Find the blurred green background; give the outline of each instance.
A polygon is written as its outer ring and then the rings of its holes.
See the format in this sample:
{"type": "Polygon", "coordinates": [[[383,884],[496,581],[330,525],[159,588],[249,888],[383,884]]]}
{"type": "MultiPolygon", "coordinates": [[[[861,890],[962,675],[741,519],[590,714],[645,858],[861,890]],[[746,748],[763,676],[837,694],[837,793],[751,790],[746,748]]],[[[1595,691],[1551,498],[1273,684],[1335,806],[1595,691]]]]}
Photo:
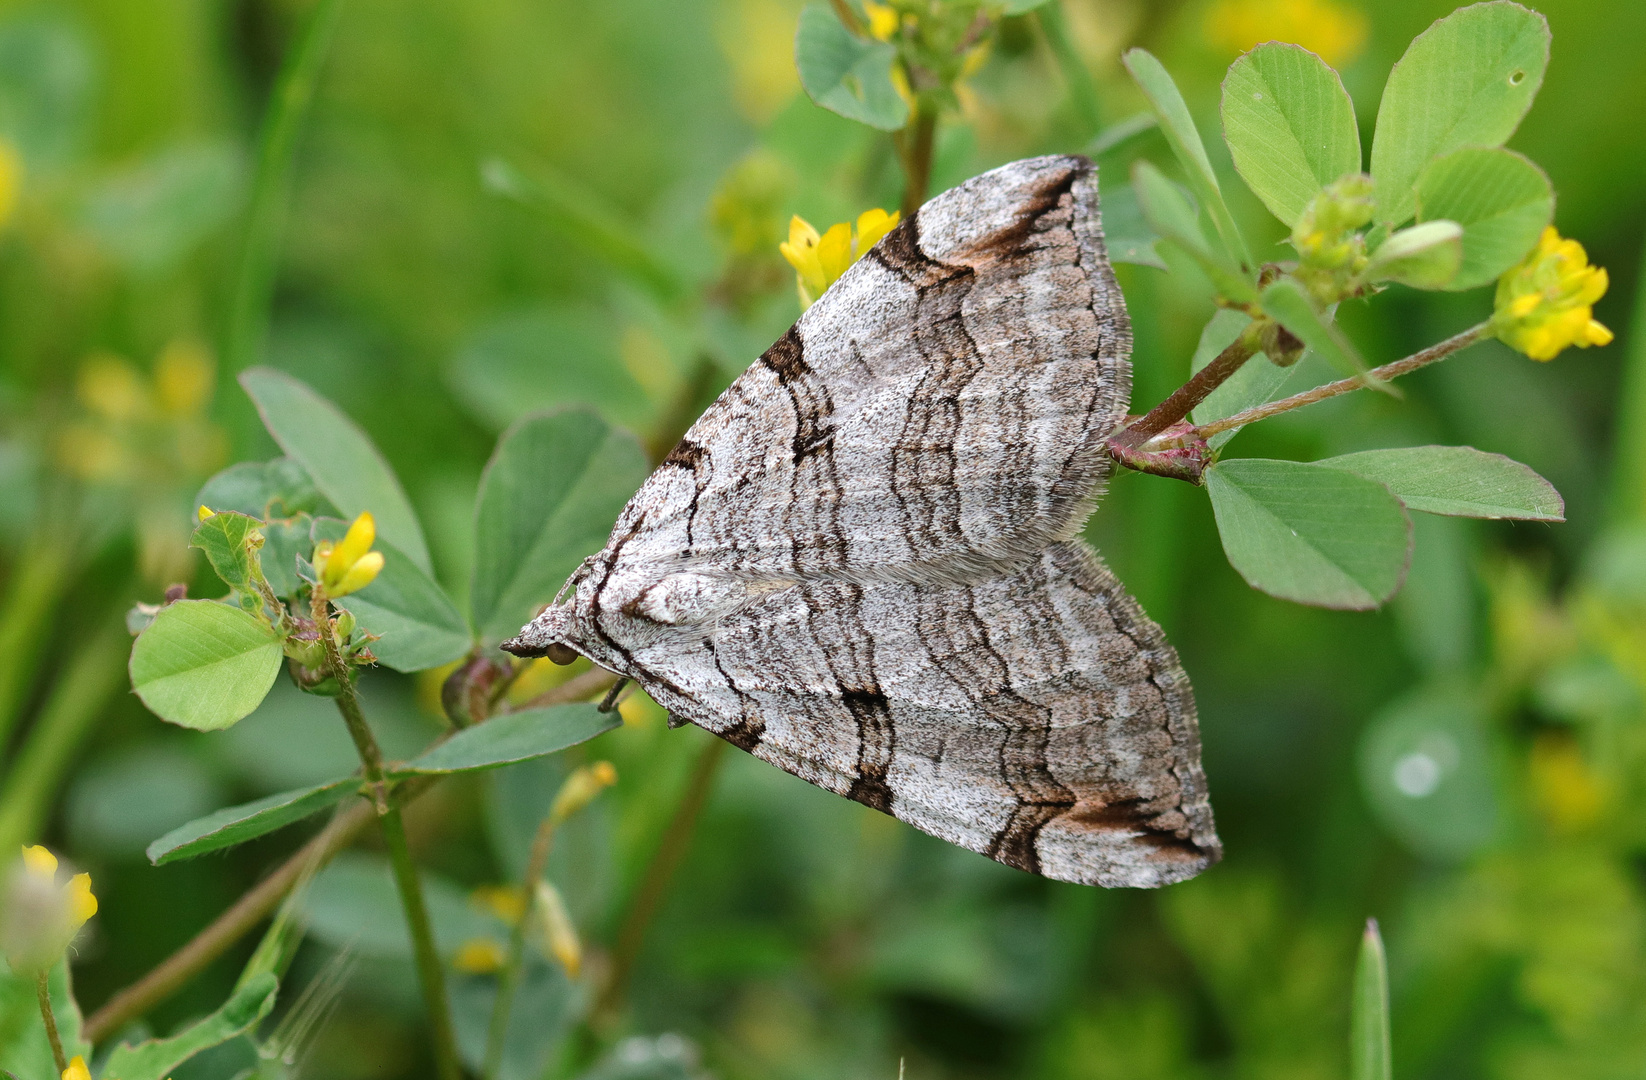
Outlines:
{"type": "MultiPolygon", "coordinates": [[[[1156,894],[1057,885],[989,863],[734,752],[648,936],[621,1024],[603,1076],[656,1068],[737,1078],[931,1077],[1080,1079],[1345,1076],[1349,977],[1362,920],[1379,917],[1389,945],[1397,1077],[1624,1077],[1646,1070],[1646,475],[1646,325],[1633,309],[1646,225],[1645,6],[1630,0],[1545,0],[1555,46],[1542,95],[1511,144],[1547,169],[1559,194],[1556,224],[1613,277],[1596,314],[1620,339],[1540,366],[1492,342],[1406,381],[1404,401],[1356,394],[1251,429],[1231,452],[1308,460],[1378,446],[1465,442],[1531,464],[1566,495],[1568,524],[1515,526],[1421,516],[1408,589],[1384,612],[1307,610],[1250,591],[1224,560],[1202,492],[1140,473],[1117,476],[1089,534],[1175,643],[1195,684],[1225,862],[1197,881],[1156,894]]],[[[343,0],[293,167],[267,342],[257,358],[303,378],[355,416],[386,453],[424,519],[441,581],[465,593],[472,495],[497,433],[531,409],[582,401],[654,442],[678,427],[798,315],[792,275],[776,252],[791,212],[822,225],[898,201],[900,181],[888,139],[812,106],[794,77],[792,0],[343,0]],[[570,205],[630,239],[628,270],[553,208],[570,205]]],[[[154,870],[141,855],[148,840],[201,813],[346,771],[353,751],[329,704],[282,686],[231,732],[201,735],[162,725],[125,690],[123,608],[179,579],[212,580],[186,547],[191,493],[220,466],[277,454],[233,380],[224,345],[258,138],[274,75],[311,5],[297,0],[83,0],[3,5],[0,25],[0,193],[7,191],[0,272],[0,820],[91,870],[102,907],[74,967],[88,1012],[181,944],[304,839],[297,828],[221,855],[154,870]],[[44,751],[28,739],[54,709],[75,722],[44,751]],[[4,819],[36,787],[45,818],[4,819]]],[[[1215,155],[1217,83],[1238,51],[1272,37],[1313,46],[1343,71],[1368,147],[1382,81],[1411,38],[1454,6],[1446,0],[1062,0],[1068,32],[1096,87],[1103,126],[1144,107],[1117,59],[1132,44],[1154,50],[1178,78],[1215,155]]],[[[612,759],[621,782],[565,835],[551,867],[598,966],[706,736],[636,701],[624,727],[571,755],[612,759]]],[[[377,879],[368,842],[318,885],[299,980],[346,947],[356,962],[336,1010],[311,1038],[300,1076],[389,1078],[432,1074],[405,945],[360,934],[377,879]]],[[[1096,133],[1032,17],[1011,19],[939,134],[934,191],[1017,156],[1082,150],[1096,133]]],[[[519,875],[530,830],[568,763],[546,761],[449,784],[410,811],[414,845],[454,913],[470,890],[519,875]]],[[[1183,380],[1211,296],[1194,274],[1120,268],[1136,331],[1134,409],[1147,408],[1183,380]]],[[[1398,358],[1486,316],[1490,296],[1396,289],[1341,314],[1373,363],[1398,358]]],[[[434,680],[383,673],[364,689],[390,754],[409,755],[440,730],[434,680]]],[[[563,1073],[591,1051],[562,1035],[586,990],[544,973],[525,994],[542,1045],[563,1073]]],[[[147,1018],[161,1032],[222,1002],[251,942],[147,1018]]],[[[1278,241],[1283,231],[1233,176],[1224,185],[1251,236],[1278,241]]],[[[177,1079],[233,1075],[234,1047],[180,1070],[177,1079]]],[[[1126,145],[1164,164],[1164,145],[1149,136],[1126,145]]],[[[1106,187],[1126,174],[1121,155],[1101,158],[1106,187]]],[[[459,1028],[475,979],[457,976],[459,1028]]]]}

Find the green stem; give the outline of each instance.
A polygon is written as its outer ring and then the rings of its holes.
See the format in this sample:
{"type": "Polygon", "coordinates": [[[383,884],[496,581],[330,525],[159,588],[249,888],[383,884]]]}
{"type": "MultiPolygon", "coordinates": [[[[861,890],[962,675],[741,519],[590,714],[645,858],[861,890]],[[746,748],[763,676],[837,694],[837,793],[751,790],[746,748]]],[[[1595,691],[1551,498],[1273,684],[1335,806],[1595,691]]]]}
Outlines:
{"type": "Polygon", "coordinates": [[[64,589],[71,563],[70,547],[48,527],[25,548],[12,571],[0,613],[0,757],[20,714],[21,708],[39,666],[39,661],[48,637],[46,630],[64,589]]]}
{"type": "Polygon", "coordinates": [[[443,971],[415,865],[413,864],[399,807],[389,800],[381,750],[364,716],[357,690],[333,629],[324,592],[316,586],[310,607],[326,657],[328,671],[340,687],[336,702],[356,746],[392,868],[411,939],[422,992],[429,1015],[438,1075],[444,1080],[462,1080],[451,1023],[443,971]]]}
{"type": "Polygon", "coordinates": [[[689,848],[696,823],[706,803],[726,745],[721,739],[713,738],[700,753],[685,791],[646,870],[624,917],[614,948],[611,974],[591,1014],[597,1023],[611,1019],[625,995],[627,982],[644,943],[646,932],[674,874],[689,848]]]}
{"type": "Polygon", "coordinates": [[[1609,515],[1614,524],[1627,524],[1646,518],[1646,258],[1643,258],[1637,293],[1626,332],[1628,344],[1615,440],[1614,473],[1611,484],[1609,515]]]}
{"type": "Polygon", "coordinates": [[[1411,356],[1373,369],[1363,375],[1326,384],[1281,400],[1252,408],[1194,429],[1192,435],[1204,440],[1216,434],[1359,389],[1379,381],[1386,381],[1417,370],[1443,359],[1490,336],[1490,322],[1483,322],[1411,356]]]}
{"type": "Polygon", "coordinates": [[[339,8],[339,0],[318,0],[280,69],[259,135],[256,172],[246,222],[245,239],[235,280],[224,352],[226,372],[233,374],[257,363],[267,329],[280,240],[284,223],[288,189],[298,134],[308,113],[339,8]]]}
{"type": "Polygon", "coordinates": [[[15,851],[35,837],[55,796],[59,793],[64,775],[105,706],[122,681],[130,640],[124,626],[111,617],[75,650],[58,675],[41,712],[0,790],[0,851],[15,851]]]}
{"type": "Polygon", "coordinates": [[[905,188],[901,205],[901,214],[906,218],[913,214],[924,203],[929,185],[935,141],[936,113],[918,102],[909,123],[898,135],[898,146],[905,175],[905,188]]]}
{"type": "Polygon", "coordinates": [[[1067,84],[1070,98],[1085,130],[1084,138],[1090,138],[1100,130],[1102,118],[1096,87],[1069,34],[1060,0],[1053,0],[1038,9],[1036,13],[1041,30],[1067,84]]]}
{"type": "Polygon", "coordinates": [[[525,939],[536,898],[536,884],[545,875],[555,827],[553,816],[545,816],[537,828],[522,884],[521,914],[511,932],[508,955],[500,976],[489,1028],[483,1080],[494,1080],[501,1066],[513,1000],[517,992],[523,966],[525,939]]]}
{"type": "Polygon", "coordinates": [[[50,974],[49,970],[39,973],[36,984],[38,1003],[59,1076],[68,1069],[68,1062],[62,1044],[50,998],[49,978],[50,974]]]}

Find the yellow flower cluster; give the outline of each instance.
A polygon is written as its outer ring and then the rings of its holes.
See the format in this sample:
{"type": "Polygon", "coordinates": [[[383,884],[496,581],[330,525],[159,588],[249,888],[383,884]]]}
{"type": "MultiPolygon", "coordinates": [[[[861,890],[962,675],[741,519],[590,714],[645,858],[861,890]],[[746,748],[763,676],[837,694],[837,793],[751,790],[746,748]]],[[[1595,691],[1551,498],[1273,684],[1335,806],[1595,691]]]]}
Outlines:
{"type": "Polygon", "coordinates": [[[1569,346],[1609,345],[1614,333],[1592,317],[1592,305],[1604,295],[1609,284],[1606,269],[1589,265],[1584,248],[1575,240],[1561,238],[1553,226],[1546,227],[1538,245],[1522,262],[1499,278],[1491,329],[1499,339],[1537,361],[1549,361],[1569,346]]]}
{"type": "Polygon", "coordinates": [[[779,245],[781,253],[797,273],[797,288],[803,309],[810,306],[850,265],[869,251],[881,238],[898,224],[901,212],[889,213],[877,208],[866,211],[857,218],[855,230],[849,222],[836,223],[821,235],[811,224],[798,216],[791,218],[789,239],[779,245]]]}
{"type": "Polygon", "coordinates": [[[334,544],[329,541],[321,541],[315,549],[312,561],[325,594],[332,598],[343,597],[366,587],[379,575],[385,563],[382,552],[371,550],[375,540],[375,522],[370,512],[362,512],[351,525],[343,540],[334,544]]]}
{"type": "Polygon", "coordinates": [[[1368,19],[1362,11],[1334,0],[1220,0],[1208,10],[1204,24],[1207,36],[1214,45],[1231,53],[1244,52],[1261,43],[1273,40],[1295,43],[1317,54],[1329,64],[1341,67],[1360,54],[1368,35],[1368,19]]]}
{"type": "Polygon", "coordinates": [[[1370,222],[1374,213],[1371,178],[1365,174],[1350,173],[1329,184],[1309,202],[1294,224],[1291,241],[1299,256],[1299,266],[1296,276],[1311,290],[1319,304],[1328,305],[1341,299],[1350,282],[1365,268],[1367,261],[1364,238],[1358,231],[1370,222]]]}
{"type": "Polygon", "coordinates": [[[190,481],[217,468],[226,455],[227,439],[221,429],[204,418],[214,389],[215,374],[211,354],[197,342],[178,339],[165,347],[156,361],[152,380],[144,377],[128,360],[109,352],[95,352],[83,362],[76,377],[75,394],[89,419],[68,425],[59,442],[60,456],[68,471],[88,480],[109,482],[162,481],[171,477],[190,481]]]}
{"type": "Polygon", "coordinates": [[[0,901],[0,948],[14,972],[36,974],[53,966],[81,928],[99,909],[88,873],[76,874],[60,886],[57,882],[58,859],[44,846],[23,847],[21,863],[13,866],[0,901]]]}

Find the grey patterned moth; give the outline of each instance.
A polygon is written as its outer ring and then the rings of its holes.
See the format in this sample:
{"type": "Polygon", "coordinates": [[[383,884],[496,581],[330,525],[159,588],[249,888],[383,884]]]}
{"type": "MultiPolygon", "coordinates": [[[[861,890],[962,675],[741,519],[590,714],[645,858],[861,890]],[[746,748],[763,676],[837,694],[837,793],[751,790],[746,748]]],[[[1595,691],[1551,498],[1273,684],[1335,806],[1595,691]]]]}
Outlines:
{"type": "Polygon", "coordinates": [[[796,776],[1003,863],[1054,879],[1105,886],[1159,886],[1191,878],[1222,855],[1205,786],[1193,692],[1171,644],[1079,535],[1112,466],[1103,441],[1125,420],[1130,396],[1130,323],[1104,247],[1095,166],[1083,157],[1052,156],[1012,162],[932,198],[857,262],[702,415],[624,509],[607,544],[568,581],[569,600],[547,608],[503,648],[522,656],[580,656],[639,683],[679,723],[693,723],[796,776]]]}

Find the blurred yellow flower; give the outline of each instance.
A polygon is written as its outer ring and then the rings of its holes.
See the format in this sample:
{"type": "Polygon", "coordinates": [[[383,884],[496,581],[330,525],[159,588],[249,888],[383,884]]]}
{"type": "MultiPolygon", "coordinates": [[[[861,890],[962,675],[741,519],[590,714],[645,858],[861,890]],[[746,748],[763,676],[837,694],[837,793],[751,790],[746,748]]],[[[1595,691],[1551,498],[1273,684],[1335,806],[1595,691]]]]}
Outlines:
{"type": "Polygon", "coordinates": [[[1607,270],[1589,265],[1584,248],[1575,240],[1561,238],[1553,225],[1545,228],[1538,246],[1518,265],[1499,278],[1491,329],[1502,342],[1538,361],[1549,361],[1569,346],[1607,345],[1613,340],[1613,332],[1592,318],[1592,306],[1608,290],[1607,270]]]}
{"type": "Polygon", "coordinates": [[[91,1080],[91,1074],[82,1056],[76,1055],[71,1059],[68,1068],[64,1069],[61,1075],[61,1080],[91,1080]]]}
{"type": "Polygon", "coordinates": [[[586,806],[605,788],[615,784],[617,777],[615,769],[609,761],[599,761],[589,765],[580,767],[573,772],[562,785],[551,806],[548,817],[551,824],[558,825],[586,806]]]}
{"type": "Polygon", "coordinates": [[[163,349],[157,362],[154,377],[156,394],[161,409],[172,416],[187,416],[199,413],[210,400],[214,386],[214,366],[211,355],[203,345],[195,340],[173,340],[163,349]]]}
{"type": "Polygon", "coordinates": [[[764,125],[800,90],[794,59],[795,10],[786,0],[720,0],[715,20],[716,39],[730,69],[734,101],[743,115],[755,124],[764,125]]]}
{"type": "Polygon", "coordinates": [[[797,289],[803,309],[810,306],[854,262],[865,254],[900,221],[900,212],[889,213],[876,207],[858,216],[855,231],[850,223],[838,222],[821,235],[810,223],[797,215],[791,218],[789,239],[779,245],[780,251],[797,273],[797,289]]]}
{"type": "Polygon", "coordinates": [[[123,358],[109,352],[98,352],[87,358],[81,365],[76,382],[76,395],[83,406],[105,420],[120,422],[138,419],[152,410],[152,403],[147,386],[136,368],[123,358]]]}
{"type": "Polygon", "coordinates": [[[535,922],[539,937],[539,946],[545,954],[559,962],[571,979],[576,979],[580,973],[582,956],[581,942],[560,894],[550,882],[539,880],[536,885],[535,922]]]}
{"type": "Polygon", "coordinates": [[[376,578],[383,568],[384,558],[381,552],[370,550],[375,541],[375,522],[370,512],[362,512],[351,525],[344,538],[335,545],[326,540],[317,545],[312,562],[320,578],[321,585],[328,596],[335,598],[345,596],[364,588],[376,578]]]}
{"type": "Polygon", "coordinates": [[[518,923],[525,913],[526,902],[521,888],[509,885],[483,885],[471,891],[469,901],[472,907],[495,916],[510,927],[518,923]]]}
{"type": "Polygon", "coordinates": [[[21,157],[13,144],[8,140],[0,139],[0,227],[9,222],[15,212],[20,197],[23,177],[23,165],[21,157]]]}
{"type": "Polygon", "coordinates": [[[868,19],[868,29],[871,35],[880,41],[888,41],[896,32],[900,23],[899,14],[889,5],[876,3],[871,0],[864,0],[863,7],[868,19]]]}
{"type": "Polygon", "coordinates": [[[1294,43],[1314,52],[1331,65],[1344,66],[1360,54],[1368,35],[1369,21],[1362,11],[1335,0],[1218,0],[1207,12],[1204,25],[1207,37],[1214,46],[1229,53],[1242,53],[1261,43],[1275,41],[1294,43]]]}
{"type": "Polygon", "coordinates": [[[57,883],[58,860],[47,848],[38,845],[22,847],[21,859],[12,864],[0,896],[0,949],[15,972],[33,974],[49,969],[56,962],[81,928],[99,910],[89,874],[78,873],[62,884],[57,883]]]}
{"type": "Polygon", "coordinates": [[[1528,763],[1528,776],[1534,800],[1551,824],[1560,831],[1578,831],[1599,821],[1608,801],[1608,787],[1587,764],[1575,740],[1567,736],[1545,735],[1534,741],[1528,763]]]}
{"type": "Polygon", "coordinates": [[[453,966],[459,971],[469,974],[488,974],[496,972],[502,968],[507,957],[502,945],[491,938],[481,937],[464,941],[453,957],[453,966]]]}

